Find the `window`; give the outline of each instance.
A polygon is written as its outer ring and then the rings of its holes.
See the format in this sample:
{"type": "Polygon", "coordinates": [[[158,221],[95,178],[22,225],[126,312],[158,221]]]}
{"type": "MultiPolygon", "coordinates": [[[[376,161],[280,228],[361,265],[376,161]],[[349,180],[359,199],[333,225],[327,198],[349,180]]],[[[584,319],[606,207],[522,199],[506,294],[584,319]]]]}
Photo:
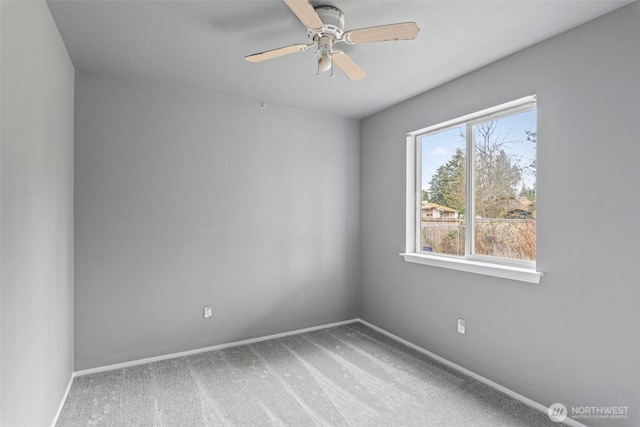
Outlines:
{"type": "Polygon", "coordinates": [[[537,283],[542,273],[536,272],[536,168],[537,116],[535,96],[530,96],[489,109],[410,133],[407,137],[407,237],[406,252],[401,255],[408,261],[537,283]]]}

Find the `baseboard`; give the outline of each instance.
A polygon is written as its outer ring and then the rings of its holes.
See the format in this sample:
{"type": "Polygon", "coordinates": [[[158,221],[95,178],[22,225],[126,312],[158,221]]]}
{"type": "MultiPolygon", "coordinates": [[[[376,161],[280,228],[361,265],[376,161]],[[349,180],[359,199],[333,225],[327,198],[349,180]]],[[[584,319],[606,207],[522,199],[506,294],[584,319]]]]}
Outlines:
{"type": "MultiPolygon", "coordinates": [[[[548,407],[530,399],[514,391],[492,381],[459,365],[429,351],[411,342],[397,336],[389,332],[362,319],[357,319],[363,324],[387,336],[392,339],[401,343],[455,370],[473,378],[497,390],[502,392],[526,405],[546,414],[548,414],[548,407]]],[[[570,418],[566,418],[562,424],[576,427],[588,427],[583,424],[570,418]]]]}
{"type": "Polygon", "coordinates": [[[73,372],[73,378],[85,375],[96,373],[103,372],[165,360],[202,353],[217,350],[244,345],[304,333],[358,322],[361,319],[356,318],[348,320],[332,323],[281,333],[239,341],[186,351],[174,353],[148,358],[141,359],[89,369],[77,371],[73,372]]]}
{"type": "Polygon", "coordinates": [[[73,373],[70,378],[65,391],[62,398],[56,413],[52,423],[50,427],[55,427],[57,423],[69,393],[71,388],[74,376],[73,377],[73,373]]]}

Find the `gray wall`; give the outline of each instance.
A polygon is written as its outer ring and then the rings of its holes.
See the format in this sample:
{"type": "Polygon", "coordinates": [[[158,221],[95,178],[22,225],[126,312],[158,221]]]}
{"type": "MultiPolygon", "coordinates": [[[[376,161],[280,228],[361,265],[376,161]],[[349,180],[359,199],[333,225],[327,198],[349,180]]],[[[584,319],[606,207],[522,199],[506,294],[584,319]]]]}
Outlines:
{"type": "Polygon", "coordinates": [[[42,426],[51,425],[73,371],[73,114],[74,69],[45,2],[13,2],[1,1],[0,5],[1,23],[1,143],[0,148],[1,222],[0,292],[1,310],[1,367],[0,424],[4,426],[42,426]]]}
{"type": "MultiPolygon", "coordinates": [[[[640,270],[640,89],[639,40],[640,4],[635,3],[361,121],[361,230],[362,318],[547,406],[558,401],[569,406],[630,406],[631,418],[615,425],[640,425],[639,384],[640,337],[639,296],[640,270]],[[405,245],[405,133],[536,92],[538,96],[538,268],[545,273],[539,286],[408,263],[399,256],[405,245]],[[467,335],[456,334],[456,320],[459,316],[467,320],[467,335]]],[[[584,420],[588,425],[614,425],[611,421],[584,420]]]]}
{"type": "Polygon", "coordinates": [[[181,90],[83,72],[76,73],[76,171],[75,370],[80,370],[204,347],[355,318],[359,313],[359,127],[356,121],[275,106],[181,90]],[[212,303],[214,318],[203,320],[202,307],[212,303]]]}

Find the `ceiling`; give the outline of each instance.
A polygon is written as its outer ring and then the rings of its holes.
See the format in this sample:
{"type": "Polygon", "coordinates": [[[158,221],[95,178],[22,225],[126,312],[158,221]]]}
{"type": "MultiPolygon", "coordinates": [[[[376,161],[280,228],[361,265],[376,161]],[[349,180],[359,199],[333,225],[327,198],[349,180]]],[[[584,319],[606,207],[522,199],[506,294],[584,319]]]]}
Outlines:
{"type": "Polygon", "coordinates": [[[282,0],[136,1],[48,0],[50,9],[74,64],[77,69],[198,91],[354,118],[362,118],[597,17],[631,2],[627,0],[554,0],[456,1],[342,0],[312,1],[313,6],[332,5],[340,8],[345,14],[345,30],[414,20],[421,30],[416,40],[339,46],[369,75],[362,81],[350,81],[337,69],[333,78],[326,74],[316,76],[316,54],[314,49],[259,63],[245,62],[244,55],[298,43],[307,43],[306,30],[282,0]]]}

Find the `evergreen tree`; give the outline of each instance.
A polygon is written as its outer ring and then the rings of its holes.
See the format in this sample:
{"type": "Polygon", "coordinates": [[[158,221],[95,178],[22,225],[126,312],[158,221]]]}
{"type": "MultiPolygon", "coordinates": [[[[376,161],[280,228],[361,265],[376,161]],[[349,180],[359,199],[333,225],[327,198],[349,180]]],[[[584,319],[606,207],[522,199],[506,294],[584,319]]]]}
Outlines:
{"type": "Polygon", "coordinates": [[[462,215],[465,211],[465,207],[466,157],[463,150],[458,148],[449,161],[438,168],[429,183],[430,189],[429,201],[435,203],[457,210],[462,215]]]}

